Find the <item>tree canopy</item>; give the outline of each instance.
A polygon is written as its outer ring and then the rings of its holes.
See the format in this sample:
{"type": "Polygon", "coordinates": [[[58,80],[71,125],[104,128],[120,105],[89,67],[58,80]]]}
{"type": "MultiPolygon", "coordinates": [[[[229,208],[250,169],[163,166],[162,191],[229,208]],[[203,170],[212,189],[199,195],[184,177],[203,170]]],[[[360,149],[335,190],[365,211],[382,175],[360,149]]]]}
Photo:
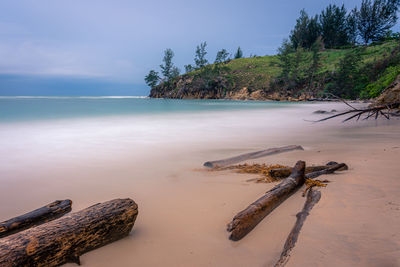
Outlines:
{"type": "Polygon", "coordinates": [[[377,41],[385,37],[390,28],[394,26],[397,20],[397,13],[399,4],[399,0],[363,0],[361,4],[360,10],[356,11],[357,17],[357,22],[358,30],[362,39],[365,44],[367,44],[371,41],[377,41]]]}
{"type": "Polygon", "coordinates": [[[154,71],[155,70],[150,70],[149,74],[145,76],[145,80],[146,84],[152,88],[156,86],[158,83],[160,79],[158,72],[154,71]]]}
{"type": "Polygon", "coordinates": [[[205,49],[208,43],[204,42],[202,43],[196,47],[195,58],[194,57],[195,63],[197,68],[201,68],[208,64],[208,60],[205,57],[207,53],[205,49]]]}
{"type": "Polygon", "coordinates": [[[239,46],[234,56],[235,59],[238,59],[243,57],[243,53],[240,47],[241,46],[239,46]]]}
{"type": "Polygon", "coordinates": [[[322,11],[319,17],[319,21],[320,25],[322,39],[324,42],[326,48],[331,48],[343,46],[349,44],[349,32],[350,28],[347,27],[347,12],[344,6],[339,7],[335,5],[329,5],[326,9],[322,11]]]}
{"type": "Polygon", "coordinates": [[[174,66],[172,62],[172,58],[174,57],[174,51],[173,53],[172,49],[169,48],[164,51],[163,64],[160,65],[161,71],[163,75],[166,80],[171,80],[169,79],[173,78],[174,70],[174,66]]]}
{"type": "Polygon", "coordinates": [[[221,49],[223,50],[218,51],[214,63],[221,63],[227,61],[229,57],[229,54],[226,49],[221,49]]]}
{"type": "Polygon", "coordinates": [[[357,41],[361,41],[365,44],[385,38],[397,21],[397,14],[400,4],[400,0],[362,0],[360,8],[355,7],[348,13],[344,5],[340,6],[330,4],[318,14],[311,18],[304,9],[300,11],[300,15],[290,35],[290,40],[295,50],[299,47],[310,49],[314,42],[321,36],[325,48],[336,48],[351,45],[355,45],[357,41]]]}
{"type": "Polygon", "coordinates": [[[296,20],[296,24],[294,28],[291,32],[290,39],[294,48],[296,49],[300,47],[309,49],[316,40],[320,35],[320,25],[318,21],[318,16],[313,17],[309,17],[306,11],[303,8],[300,12],[300,17],[296,20]]]}

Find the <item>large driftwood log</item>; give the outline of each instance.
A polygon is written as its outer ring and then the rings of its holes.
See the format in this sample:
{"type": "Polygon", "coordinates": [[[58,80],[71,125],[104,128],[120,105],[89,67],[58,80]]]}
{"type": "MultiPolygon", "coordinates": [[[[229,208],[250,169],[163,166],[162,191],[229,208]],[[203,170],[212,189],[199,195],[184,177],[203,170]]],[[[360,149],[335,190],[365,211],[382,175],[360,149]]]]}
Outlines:
{"type": "Polygon", "coordinates": [[[305,169],[305,161],[298,161],[293,169],[292,173],[288,178],[284,179],[281,183],[270,190],[263,196],[242,211],[238,213],[228,225],[226,231],[231,232],[230,239],[234,241],[240,240],[242,238],[248,233],[265,217],[298,189],[304,183],[305,179],[304,173],[305,169]]]}
{"type": "Polygon", "coordinates": [[[282,252],[280,258],[275,265],[275,267],[279,267],[283,266],[289,261],[290,253],[295,246],[302,227],[306,219],[314,205],[319,202],[321,196],[321,192],[316,190],[310,189],[308,192],[305,204],[301,212],[296,214],[297,219],[295,224],[287,238],[282,252]]]}
{"type": "Polygon", "coordinates": [[[203,164],[206,167],[211,167],[209,168],[217,167],[221,167],[237,163],[245,160],[258,158],[267,156],[280,153],[296,150],[304,150],[301,146],[297,145],[291,145],[289,146],[280,147],[276,148],[272,148],[264,150],[248,153],[233,157],[221,160],[213,161],[208,161],[203,164]]]}
{"type": "Polygon", "coordinates": [[[26,229],[58,218],[71,211],[72,200],[57,200],[45,206],[30,212],[8,220],[0,223],[0,238],[19,232],[26,229]]]}
{"type": "Polygon", "coordinates": [[[13,235],[0,239],[0,266],[57,266],[69,262],[73,262],[80,264],[79,256],[84,253],[102,246],[127,236],[133,227],[138,211],[137,203],[130,199],[116,199],[106,202],[97,204],[78,212],[66,215],[56,220],[34,227],[13,235]]]}
{"type": "MultiPolygon", "coordinates": [[[[292,171],[292,169],[291,167],[287,167],[285,168],[278,168],[270,170],[269,175],[273,178],[280,179],[284,178],[289,177],[292,171]]],[[[306,174],[312,172],[323,170],[328,168],[331,166],[327,166],[326,165],[322,166],[310,166],[306,167],[305,172],[306,174]]]]}
{"type": "MultiPolygon", "coordinates": [[[[339,163],[336,162],[330,162],[326,165],[318,166],[310,166],[306,167],[305,172],[306,175],[314,172],[318,172],[322,173],[320,175],[324,174],[328,174],[323,172],[324,170],[333,169],[331,168],[339,163]]],[[[292,168],[288,167],[286,168],[278,168],[270,170],[269,175],[273,178],[279,179],[288,177],[291,174],[292,168]]],[[[348,169],[347,165],[344,164],[344,166],[340,168],[334,170],[334,171],[338,170],[343,171],[341,170],[346,170],[348,169]]],[[[333,173],[331,172],[327,171],[329,172],[327,173],[333,173]]]]}

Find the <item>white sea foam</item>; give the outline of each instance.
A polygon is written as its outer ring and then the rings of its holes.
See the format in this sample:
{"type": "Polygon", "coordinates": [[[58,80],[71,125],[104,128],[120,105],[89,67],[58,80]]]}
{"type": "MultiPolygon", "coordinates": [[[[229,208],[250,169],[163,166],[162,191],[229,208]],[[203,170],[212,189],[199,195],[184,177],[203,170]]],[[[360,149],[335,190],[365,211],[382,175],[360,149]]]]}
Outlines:
{"type": "MultiPolygon", "coordinates": [[[[0,156],[3,168],[9,166],[20,168],[27,164],[58,164],[62,162],[111,157],[118,158],[126,158],[127,153],[132,158],[138,156],[142,157],[146,154],[158,149],[167,150],[173,150],[179,147],[183,147],[200,149],[206,147],[232,147],[233,143],[238,148],[243,139],[254,141],[254,147],[268,147],[283,144],[282,139],[296,131],[299,141],[304,133],[302,129],[306,129],[312,124],[304,120],[318,118],[322,115],[311,114],[314,110],[322,108],[319,104],[302,105],[293,105],[289,108],[225,111],[213,111],[197,113],[181,113],[150,115],[102,116],[90,118],[61,119],[0,124],[0,156]]],[[[312,126],[316,129],[320,126],[326,127],[326,123],[312,126]]],[[[328,107],[338,109],[338,104],[333,104],[328,107]]],[[[297,139],[292,141],[297,144],[297,139]]]]}

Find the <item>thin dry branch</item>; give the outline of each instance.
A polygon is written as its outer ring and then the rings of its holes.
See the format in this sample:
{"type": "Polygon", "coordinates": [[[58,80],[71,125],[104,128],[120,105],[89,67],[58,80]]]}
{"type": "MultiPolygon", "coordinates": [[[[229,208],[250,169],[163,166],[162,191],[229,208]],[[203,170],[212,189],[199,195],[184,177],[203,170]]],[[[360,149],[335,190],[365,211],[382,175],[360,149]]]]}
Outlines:
{"type": "Polygon", "coordinates": [[[358,110],[353,106],[348,103],[348,102],[341,98],[333,94],[329,93],[326,95],[333,96],[331,97],[335,98],[339,100],[354,110],[358,110]]]}
{"type": "Polygon", "coordinates": [[[343,122],[344,122],[348,121],[357,117],[357,122],[361,117],[361,116],[365,115],[367,116],[363,119],[366,120],[374,116],[375,116],[375,120],[376,119],[380,116],[384,117],[389,120],[391,116],[398,116],[400,115],[393,112],[391,112],[391,110],[400,108],[400,102],[397,102],[389,104],[376,106],[362,109],[355,109],[355,108],[351,106],[353,109],[330,116],[313,122],[320,122],[335,118],[336,117],[340,117],[346,115],[351,115],[342,121],[343,122]]]}

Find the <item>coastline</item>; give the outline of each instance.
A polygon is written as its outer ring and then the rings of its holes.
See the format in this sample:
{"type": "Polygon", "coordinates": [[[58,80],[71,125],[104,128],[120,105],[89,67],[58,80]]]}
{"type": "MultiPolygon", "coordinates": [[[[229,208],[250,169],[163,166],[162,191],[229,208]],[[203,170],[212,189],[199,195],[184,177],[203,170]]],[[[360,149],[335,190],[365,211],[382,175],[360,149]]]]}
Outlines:
{"type": "MultiPolygon", "coordinates": [[[[396,176],[400,170],[397,160],[400,153],[399,142],[400,120],[340,123],[340,119],[325,123],[313,124],[303,120],[320,118],[325,116],[311,113],[318,109],[343,109],[345,105],[320,103],[280,109],[267,113],[260,110],[208,113],[189,117],[194,122],[188,126],[188,120],[178,116],[171,121],[154,118],[154,135],[149,137],[137,136],[131,125],[140,121],[128,119],[97,121],[82,129],[87,123],[75,121],[54,126],[42,124],[28,125],[20,130],[37,131],[37,136],[26,136],[37,143],[37,148],[48,145],[49,147],[21,157],[10,158],[17,148],[24,152],[23,144],[8,151],[10,157],[0,170],[2,183],[0,198],[5,207],[0,213],[1,218],[11,217],[54,199],[72,198],[74,211],[114,198],[132,197],[139,205],[139,215],[130,237],[82,255],[83,266],[131,266],[133,262],[138,265],[147,266],[169,265],[174,266],[269,266],[277,260],[287,236],[304,201],[299,191],[268,216],[242,242],[230,242],[225,227],[234,214],[256,199],[274,185],[245,182],[254,176],[228,172],[210,172],[200,171],[203,162],[279,145],[298,144],[304,146],[305,151],[296,151],[250,161],[291,165],[300,159],[310,164],[323,164],[331,160],[347,162],[350,171],[327,177],[332,183],[322,190],[322,199],[312,211],[304,226],[288,266],[315,264],[322,266],[353,265],[368,266],[398,264],[400,239],[395,228],[399,223],[400,183],[396,176]],[[64,147],[56,147],[56,140],[51,138],[62,129],[71,130],[66,137],[69,141],[64,147]],[[87,143],[93,136],[92,129],[102,129],[101,138],[87,143]],[[176,129],[168,133],[161,132],[172,121],[176,129]],[[21,184],[30,189],[21,197],[21,184]],[[45,129],[49,135],[44,137],[38,134],[45,129]]],[[[0,151],[5,153],[7,147],[0,151]]]]}

